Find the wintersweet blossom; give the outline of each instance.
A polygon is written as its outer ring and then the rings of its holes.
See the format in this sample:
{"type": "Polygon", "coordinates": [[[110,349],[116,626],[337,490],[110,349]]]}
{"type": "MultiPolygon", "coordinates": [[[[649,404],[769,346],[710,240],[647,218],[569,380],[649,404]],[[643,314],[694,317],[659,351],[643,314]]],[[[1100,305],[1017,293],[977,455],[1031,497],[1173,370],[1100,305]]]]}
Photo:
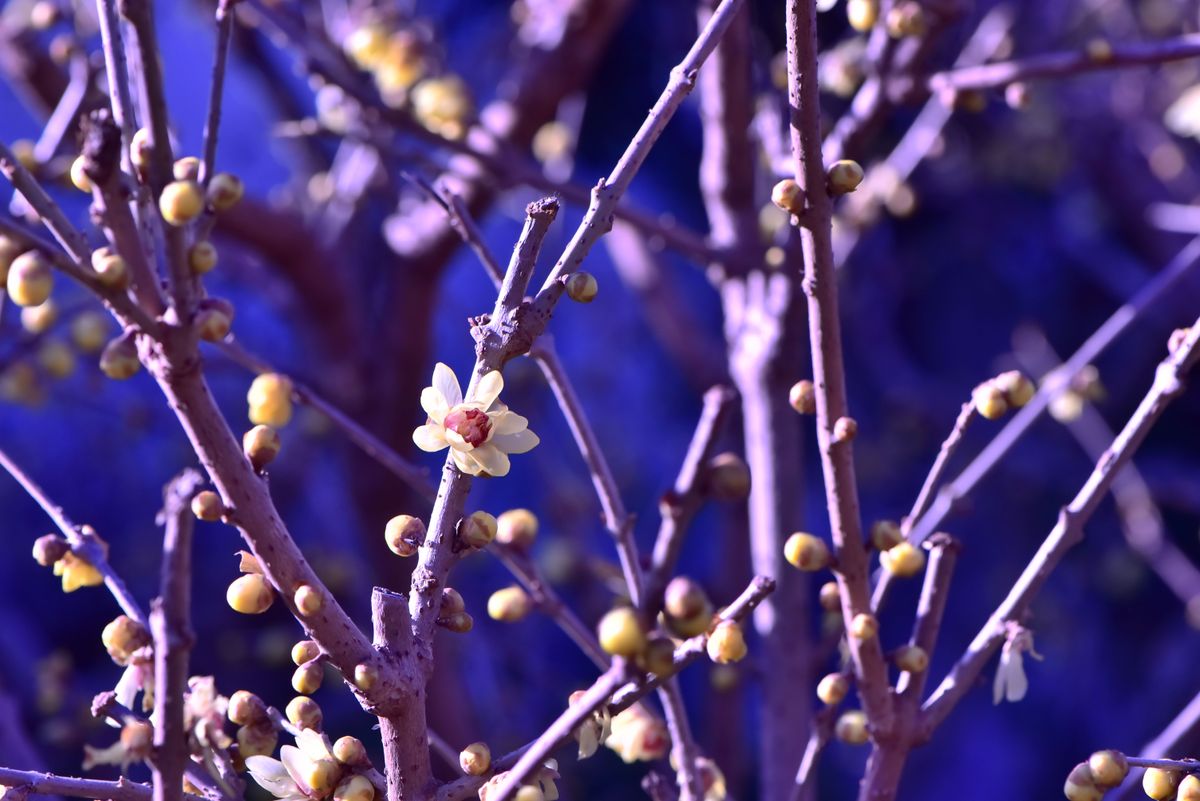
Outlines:
{"type": "Polygon", "coordinates": [[[428,452],[437,452],[449,447],[456,466],[464,473],[474,475],[505,476],[510,470],[509,454],[526,453],[539,443],[538,436],[528,429],[528,420],[510,411],[497,399],[504,386],[501,372],[493,371],[483,376],[465,400],[458,381],[451,369],[439,362],[434,369],[432,385],[424,389],[421,396],[421,404],[428,417],[427,423],[415,429],[412,438],[418,447],[428,452]]]}
{"type": "Polygon", "coordinates": [[[621,712],[611,719],[610,733],[605,741],[605,745],[616,752],[627,763],[638,761],[652,761],[663,757],[667,754],[670,744],[669,734],[664,724],[652,716],[642,707],[635,705],[621,712]]]}
{"type": "Polygon", "coordinates": [[[1018,702],[1025,697],[1028,687],[1028,681],[1024,670],[1023,655],[1027,652],[1035,659],[1040,660],[1044,658],[1034,650],[1033,634],[1030,630],[1010,621],[1006,627],[1006,641],[1002,647],[998,666],[993,685],[994,703],[998,704],[1003,700],[1018,702]]]}
{"type": "Polygon", "coordinates": [[[246,766],[255,782],[279,799],[291,801],[309,801],[326,797],[332,792],[343,770],[336,760],[327,736],[305,728],[296,737],[296,746],[285,745],[281,747],[279,760],[263,756],[251,756],[246,759],[246,766]]]}

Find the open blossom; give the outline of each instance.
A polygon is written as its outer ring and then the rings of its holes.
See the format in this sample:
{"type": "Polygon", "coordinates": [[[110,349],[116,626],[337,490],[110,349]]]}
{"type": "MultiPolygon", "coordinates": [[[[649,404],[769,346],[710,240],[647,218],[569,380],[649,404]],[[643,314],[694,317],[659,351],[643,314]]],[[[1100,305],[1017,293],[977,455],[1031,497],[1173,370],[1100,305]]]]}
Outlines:
{"type": "Polygon", "coordinates": [[[413,439],[417,446],[428,452],[437,452],[449,447],[458,470],[471,475],[505,476],[510,470],[509,454],[527,452],[539,443],[539,439],[528,427],[527,419],[508,410],[498,399],[503,386],[503,376],[495,370],[482,377],[465,400],[458,380],[448,366],[439,362],[434,369],[432,386],[423,389],[420,402],[428,417],[427,423],[414,430],[413,439]]]}
{"type": "Polygon", "coordinates": [[[308,801],[327,797],[334,789],[344,771],[336,760],[327,736],[306,728],[296,735],[296,746],[285,745],[281,747],[279,760],[263,756],[251,756],[246,759],[246,766],[255,782],[279,799],[291,801],[308,801]]]}

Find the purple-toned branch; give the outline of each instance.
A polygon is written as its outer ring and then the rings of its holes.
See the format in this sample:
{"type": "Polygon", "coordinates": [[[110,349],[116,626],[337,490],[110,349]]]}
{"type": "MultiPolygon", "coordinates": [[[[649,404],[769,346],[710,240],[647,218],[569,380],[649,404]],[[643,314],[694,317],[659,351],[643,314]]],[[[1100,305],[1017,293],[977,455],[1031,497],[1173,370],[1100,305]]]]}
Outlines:
{"type": "Polygon", "coordinates": [[[697,766],[698,749],[688,721],[686,709],[677,678],[673,677],[659,689],[658,694],[663,703],[664,714],[671,737],[671,748],[672,756],[677,766],[677,781],[680,801],[702,801],[704,794],[702,781],[697,766]]]}
{"type": "Polygon", "coordinates": [[[233,25],[236,20],[235,4],[238,0],[218,0],[215,14],[216,28],[216,42],[208,111],[203,134],[204,146],[199,175],[199,182],[206,187],[214,172],[216,154],[221,116],[224,84],[233,25]]]}
{"type": "MultiPolygon", "coordinates": [[[[116,781],[104,781],[62,776],[46,773],[0,768],[0,786],[25,789],[36,794],[56,794],[65,796],[108,801],[152,801],[152,792],[149,786],[122,778],[116,781]]],[[[184,794],[186,801],[207,801],[201,797],[184,794]]]]}
{"type": "MultiPolygon", "coordinates": [[[[949,595],[950,585],[957,559],[959,544],[947,535],[935,535],[931,540],[931,548],[909,645],[920,648],[931,658],[936,645],[949,595]]],[[[928,675],[928,669],[917,673],[903,672],[897,682],[896,690],[906,714],[914,713],[921,701],[928,675]]]]}
{"type": "MultiPolygon", "coordinates": [[[[810,342],[817,404],[816,429],[823,470],[844,620],[848,628],[855,615],[871,613],[866,551],[863,543],[851,440],[835,441],[833,431],[836,421],[849,415],[842,351],[836,279],[831,236],[832,200],[826,186],[826,174],[821,151],[821,122],[817,66],[816,10],[812,0],[787,0],[787,53],[792,147],[796,161],[795,178],[807,195],[806,225],[802,230],[805,265],[804,289],[808,300],[810,342]]],[[[892,727],[892,706],[887,669],[877,637],[864,639],[850,638],[850,650],[863,707],[877,735],[886,735],[892,727]]]]}
{"type": "Polygon", "coordinates": [[[62,507],[52,501],[48,495],[11,458],[4,450],[0,449],[0,465],[12,476],[51,519],[69,543],[72,551],[93,566],[103,577],[106,586],[124,613],[144,626],[148,625],[147,619],[136,600],[107,560],[106,547],[99,542],[95,534],[85,531],[68,517],[62,507]]]}
{"type": "Polygon", "coordinates": [[[164,537],[160,596],[151,605],[150,626],[154,647],[155,716],[154,723],[155,757],[153,771],[153,801],[180,801],[182,797],[182,781],[188,757],[188,743],[184,720],[184,704],[189,672],[189,657],[194,638],[190,620],[191,590],[191,551],[195,520],[190,508],[191,499],[203,482],[200,474],[190,467],[173,479],[164,490],[164,505],[161,515],[165,530],[164,537]]]}
{"type": "Polygon", "coordinates": [[[56,154],[73,128],[87,99],[93,73],[86,56],[80,54],[72,57],[68,65],[69,82],[50,116],[46,122],[33,150],[34,160],[41,164],[49,162],[56,154]]]}
{"type": "Polygon", "coordinates": [[[1084,539],[1083,528],[1107,492],[1120,469],[1126,464],[1172,400],[1184,392],[1183,378],[1200,354],[1196,349],[1200,336],[1200,320],[1198,320],[1168,358],[1159,365],[1151,388],[1123,429],[1098,461],[1096,467],[1072,502],[1061,511],[1059,520],[1020,577],[956,664],[923,706],[923,726],[926,732],[935,729],[974,685],[978,676],[1005,639],[1005,623],[1020,622],[1050,574],[1069,550],[1084,539]]]}

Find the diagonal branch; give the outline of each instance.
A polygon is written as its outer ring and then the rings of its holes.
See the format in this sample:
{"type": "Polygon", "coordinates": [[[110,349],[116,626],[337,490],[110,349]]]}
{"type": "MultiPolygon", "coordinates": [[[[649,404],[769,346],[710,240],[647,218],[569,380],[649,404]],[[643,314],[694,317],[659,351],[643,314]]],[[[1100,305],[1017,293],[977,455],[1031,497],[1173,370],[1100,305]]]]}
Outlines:
{"type": "Polygon", "coordinates": [[[218,0],[215,14],[216,24],[216,45],[210,89],[209,105],[204,130],[204,147],[199,174],[200,185],[207,187],[215,168],[215,162],[222,108],[224,82],[233,27],[236,18],[235,7],[237,0],[218,0]]]}

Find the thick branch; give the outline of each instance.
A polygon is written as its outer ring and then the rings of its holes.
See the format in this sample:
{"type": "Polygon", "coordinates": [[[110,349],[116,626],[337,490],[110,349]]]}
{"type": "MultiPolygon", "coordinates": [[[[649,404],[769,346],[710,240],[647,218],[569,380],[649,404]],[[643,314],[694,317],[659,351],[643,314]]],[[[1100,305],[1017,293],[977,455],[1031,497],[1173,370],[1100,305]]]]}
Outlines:
{"type": "MultiPolygon", "coordinates": [[[[47,773],[0,768],[0,786],[25,789],[36,794],[56,794],[65,796],[116,801],[152,801],[151,789],[148,785],[132,782],[124,778],[114,781],[103,781],[61,776],[47,773]]],[[[186,801],[207,801],[201,797],[184,794],[186,801]]]]}

